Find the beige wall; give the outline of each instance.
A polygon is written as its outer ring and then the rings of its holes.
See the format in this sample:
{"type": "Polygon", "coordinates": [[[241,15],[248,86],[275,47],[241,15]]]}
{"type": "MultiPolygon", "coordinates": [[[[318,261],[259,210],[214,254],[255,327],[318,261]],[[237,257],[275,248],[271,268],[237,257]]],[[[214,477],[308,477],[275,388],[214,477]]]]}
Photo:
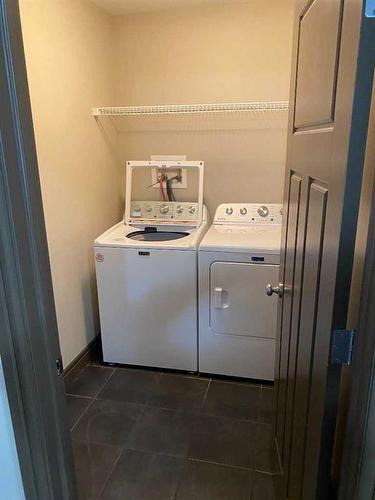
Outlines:
{"type": "Polygon", "coordinates": [[[115,148],[108,144],[112,135],[104,134],[90,114],[90,107],[100,104],[113,102],[113,41],[112,18],[88,1],[66,0],[21,0],[20,5],[39,165],[60,340],[64,364],[69,364],[99,331],[96,298],[92,244],[95,237],[120,218],[121,212],[122,175],[120,163],[115,155],[115,148]]]}
{"type": "MultiPolygon", "coordinates": [[[[252,0],[247,3],[234,1],[231,5],[204,6],[187,9],[116,17],[116,101],[118,105],[222,102],[288,99],[294,0],[252,0]]],[[[187,154],[189,159],[203,159],[206,165],[205,201],[212,214],[218,203],[232,201],[274,202],[281,201],[282,195],[286,141],[286,112],[281,117],[274,114],[264,115],[260,120],[253,116],[219,115],[207,117],[141,118],[116,118],[120,131],[120,154],[127,159],[148,159],[151,154],[187,154]]]]}
{"type": "Polygon", "coordinates": [[[90,114],[90,107],[105,105],[220,102],[288,99],[293,9],[294,0],[252,0],[154,13],[112,17],[87,0],[21,0],[21,13],[41,181],[61,346],[65,366],[74,359],[99,330],[92,249],[92,243],[95,237],[120,218],[122,210],[123,166],[126,159],[146,159],[152,154],[186,154],[189,159],[204,159],[206,166],[205,201],[212,214],[218,203],[229,201],[280,201],[282,195],[286,134],[286,116],[269,113],[263,116],[249,114],[190,116],[100,119],[96,122],[90,114]]]}

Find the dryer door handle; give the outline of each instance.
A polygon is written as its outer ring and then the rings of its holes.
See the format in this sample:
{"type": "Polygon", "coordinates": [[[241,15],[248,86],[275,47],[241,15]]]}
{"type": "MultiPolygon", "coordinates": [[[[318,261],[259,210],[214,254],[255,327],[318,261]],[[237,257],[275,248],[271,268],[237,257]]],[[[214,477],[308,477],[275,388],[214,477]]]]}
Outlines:
{"type": "Polygon", "coordinates": [[[226,291],[221,287],[215,287],[214,292],[214,307],[217,309],[225,309],[229,307],[228,298],[228,292],[226,291]]]}

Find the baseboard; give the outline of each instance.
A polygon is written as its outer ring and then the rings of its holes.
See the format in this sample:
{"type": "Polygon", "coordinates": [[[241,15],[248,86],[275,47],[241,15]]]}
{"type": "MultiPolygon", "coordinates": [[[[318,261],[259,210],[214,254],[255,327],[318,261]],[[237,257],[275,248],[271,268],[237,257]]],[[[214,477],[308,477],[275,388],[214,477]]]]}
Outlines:
{"type": "Polygon", "coordinates": [[[99,334],[77,355],[69,365],[65,368],[63,373],[65,378],[74,370],[78,370],[82,368],[92,361],[92,360],[97,359],[97,355],[94,354],[101,348],[101,339],[99,334]]]}

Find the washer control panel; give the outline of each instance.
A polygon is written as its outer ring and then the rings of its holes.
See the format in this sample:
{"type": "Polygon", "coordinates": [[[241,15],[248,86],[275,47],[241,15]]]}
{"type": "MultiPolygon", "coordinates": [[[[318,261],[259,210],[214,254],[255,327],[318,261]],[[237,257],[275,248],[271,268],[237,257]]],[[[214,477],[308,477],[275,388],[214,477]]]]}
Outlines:
{"type": "Polygon", "coordinates": [[[236,203],[232,204],[220,204],[216,210],[214,220],[214,224],[244,224],[248,225],[257,224],[281,224],[282,220],[282,204],[247,204],[236,203]]]}
{"type": "Polygon", "coordinates": [[[198,203],[190,202],[171,202],[167,201],[163,202],[147,201],[131,201],[130,214],[131,219],[150,220],[181,221],[196,221],[198,218],[198,203]]]}

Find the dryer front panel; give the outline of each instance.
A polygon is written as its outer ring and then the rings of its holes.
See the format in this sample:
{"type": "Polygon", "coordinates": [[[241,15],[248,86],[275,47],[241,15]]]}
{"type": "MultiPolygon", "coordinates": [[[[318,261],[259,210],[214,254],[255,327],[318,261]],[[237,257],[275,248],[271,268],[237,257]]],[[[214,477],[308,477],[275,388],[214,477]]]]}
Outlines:
{"type": "Polygon", "coordinates": [[[279,265],[243,263],[235,262],[214,262],[210,267],[210,327],[215,333],[229,335],[237,335],[269,339],[274,339],[276,335],[277,307],[277,297],[268,297],[265,291],[267,283],[278,283],[279,265]]]}

